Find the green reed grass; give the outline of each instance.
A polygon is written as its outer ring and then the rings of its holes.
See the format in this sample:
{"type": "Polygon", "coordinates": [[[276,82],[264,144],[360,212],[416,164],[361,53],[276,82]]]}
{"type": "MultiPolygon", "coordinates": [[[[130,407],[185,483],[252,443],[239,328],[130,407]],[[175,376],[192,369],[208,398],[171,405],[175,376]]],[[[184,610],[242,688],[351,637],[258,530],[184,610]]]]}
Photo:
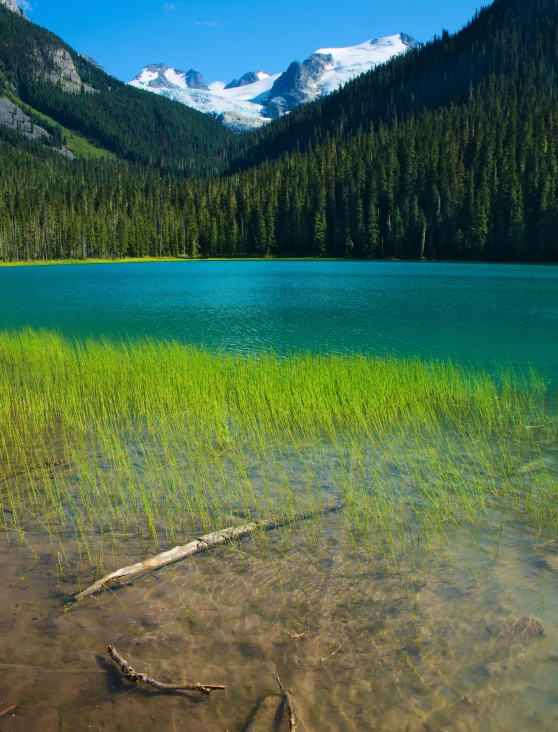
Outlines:
{"type": "MultiPolygon", "coordinates": [[[[0,476],[27,471],[0,484],[1,522],[8,540],[15,533],[30,543],[41,532],[70,563],[79,555],[82,561],[100,569],[130,538],[166,546],[199,531],[216,529],[251,517],[288,515],[342,496],[348,505],[340,525],[363,557],[380,548],[388,563],[397,564],[421,545],[433,553],[446,551],[450,526],[473,526],[504,509],[547,527],[556,525],[556,483],[546,455],[556,442],[556,423],[544,409],[545,385],[537,375],[504,370],[494,376],[449,362],[375,358],[358,355],[230,355],[154,340],[73,342],[52,332],[0,333],[0,476]],[[62,460],[64,466],[44,466],[62,460]]],[[[317,546],[324,540],[324,526],[309,521],[298,528],[317,546]]]]}

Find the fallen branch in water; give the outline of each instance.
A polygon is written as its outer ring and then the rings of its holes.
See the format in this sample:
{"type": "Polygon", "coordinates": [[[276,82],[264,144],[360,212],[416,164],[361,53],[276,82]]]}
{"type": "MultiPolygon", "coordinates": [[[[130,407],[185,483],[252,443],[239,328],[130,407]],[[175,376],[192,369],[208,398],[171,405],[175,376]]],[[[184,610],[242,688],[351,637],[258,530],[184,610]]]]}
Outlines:
{"type": "Polygon", "coordinates": [[[251,534],[260,529],[266,531],[294,522],[308,519],[320,514],[331,513],[339,510],[344,507],[344,503],[328,504],[321,509],[289,518],[257,521],[243,526],[229,528],[206,535],[184,546],[180,546],[133,565],[122,568],[102,578],[83,591],[75,595],[74,600],[78,602],[115,584],[125,583],[172,563],[179,561],[215,546],[222,545],[251,534]]]}
{"type": "Polygon", "coordinates": [[[163,691],[197,691],[208,695],[211,691],[218,690],[225,691],[227,687],[219,685],[209,685],[197,683],[195,684],[185,684],[179,685],[162,683],[148,677],[147,674],[138,673],[121,657],[113,646],[109,645],[107,648],[108,653],[120,668],[125,678],[135,683],[141,682],[163,691]]]}
{"type": "Polygon", "coordinates": [[[42,468],[58,467],[69,464],[64,461],[58,461],[56,462],[50,462],[42,463],[38,465],[32,466],[26,469],[15,472],[6,476],[0,477],[0,483],[5,482],[13,478],[33,472],[42,468]]]}
{"type": "Polygon", "coordinates": [[[289,716],[289,726],[290,732],[295,732],[297,726],[295,710],[292,698],[290,692],[284,688],[282,684],[279,676],[276,677],[280,689],[284,697],[285,703],[289,716]]]}

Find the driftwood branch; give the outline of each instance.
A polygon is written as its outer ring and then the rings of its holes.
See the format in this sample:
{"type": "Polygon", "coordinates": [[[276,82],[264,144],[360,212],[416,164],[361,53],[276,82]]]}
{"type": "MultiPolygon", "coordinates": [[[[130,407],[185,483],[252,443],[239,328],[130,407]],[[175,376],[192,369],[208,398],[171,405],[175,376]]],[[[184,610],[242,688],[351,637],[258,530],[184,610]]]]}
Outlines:
{"type": "Polygon", "coordinates": [[[17,709],[17,705],[13,705],[2,711],[0,711],[0,717],[3,717],[16,710],[17,709]]]}
{"type": "Polygon", "coordinates": [[[113,585],[125,583],[172,563],[179,561],[216,546],[222,545],[251,534],[258,530],[268,531],[293,522],[309,519],[317,515],[335,512],[343,508],[344,503],[336,503],[327,505],[319,510],[298,515],[291,518],[284,518],[277,520],[265,520],[253,522],[239,527],[228,528],[205,535],[186,545],[177,547],[138,563],[120,569],[102,578],[83,591],[75,595],[74,600],[78,602],[113,585]]]}
{"type": "Polygon", "coordinates": [[[147,674],[137,673],[124,658],[123,659],[113,646],[109,644],[107,651],[111,657],[120,668],[125,678],[135,683],[141,682],[163,691],[197,691],[207,695],[212,691],[218,690],[225,691],[227,687],[219,685],[209,685],[197,683],[193,684],[185,684],[179,685],[162,683],[147,676],[147,674]]]}
{"type": "Polygon", "coordinates": [[[289,716],[289,726],[290,732],[295,732],[297,726],[296,715],[293,701],[290,692],[284,688],[282,684],[279,676],[276,677],[280,689],[284,697],[285,703],[289,716]]]}

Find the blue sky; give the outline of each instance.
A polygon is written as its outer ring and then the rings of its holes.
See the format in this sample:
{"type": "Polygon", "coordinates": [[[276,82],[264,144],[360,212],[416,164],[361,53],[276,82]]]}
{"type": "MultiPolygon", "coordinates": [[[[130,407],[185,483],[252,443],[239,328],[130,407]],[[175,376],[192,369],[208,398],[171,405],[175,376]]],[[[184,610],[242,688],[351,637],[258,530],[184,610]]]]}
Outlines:
{"type": "Polygon", "coordinates": [[[284,70],[291,61],[304,59],[318,48],[353,45],[372,38],[404,32],[424,42],[444,28],[454,32],[466,23],[480,5],[488,4],[487,0],[412,0],[282,0],[274,2],[262,0],[82,0],[21,0],[31,19],[55,32],[78,51],[92,56],[110,73],[128,82],[148,63],[163,62],[170,66],[185,69],[193,68],[201,72],[208,83],[217,80],[228,81],[249,71],[263,69],[273,73],[284,70]]]}

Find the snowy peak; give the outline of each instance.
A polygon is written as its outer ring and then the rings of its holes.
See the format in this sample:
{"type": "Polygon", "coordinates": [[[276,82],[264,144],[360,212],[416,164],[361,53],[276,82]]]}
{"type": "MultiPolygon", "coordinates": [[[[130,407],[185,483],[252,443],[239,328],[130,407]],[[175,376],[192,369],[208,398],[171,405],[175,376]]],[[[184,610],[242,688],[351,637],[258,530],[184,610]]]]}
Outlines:
{"type": "Polygon", "coordinates": [[[331,60],[320,80],[320,86],[324,93],[330,93],[352,79],[371,70],[380,64],[387,62],[394,56],[421,45],[405,33],[378,39],[370,40],[356,46],[344,48],[325,48],[317,50],[316,55],[327,56],[331,60]]]}
{"type": "Polygon", "coordinates": [[[269,78],[271,75],[266,72],[261,71],[257,72],[249,72],[240,78],[239,80],[235,79],[228,84],[228,85],[223,88],[227,90],[249,85],[266,78],[269,78]]]}
{"type": "Polygon", "coordinates": [[[160,94],[215,117],[235,131],[243,131],[264,125],[272,119],[287,113],[301,104],[314,100],[331,93],[352,79],[371,70],[395,56],[422,45],[406,34],[402,34],[366,41],[356,46],[341,48],[321,48],[302,62],[294,61],[285,72],[272,75],[263,71],[249,72],[225,85],[223,81],[216,81],[207,86],[201,74],[193,70],[186,72],[169,68],[163,64],[148,65],[130,84],[160,94]]]}
{"type": "Polygon", "coordinates": [[[284,74],[280,76],[271,89],[264,111],[265,116],[273,118],[289,112],[300,104],[322,97],[335,91],[349,81],[398,55],[422,45],[404,33],[392,36],[367,41],[356,46],[339,48],[321,48],[303,62],[293,62],[284,74]]]}
{"type": "Polygon", "coordinates": [[[148,89],[153,91],[167,89],[194,89],[208,91],[208,88],[201,74],[194,70],[184,71],[170,68],[162,63],[147,65],[139,75],[134,78],[130,84],[137,87],[148,89]]]}

